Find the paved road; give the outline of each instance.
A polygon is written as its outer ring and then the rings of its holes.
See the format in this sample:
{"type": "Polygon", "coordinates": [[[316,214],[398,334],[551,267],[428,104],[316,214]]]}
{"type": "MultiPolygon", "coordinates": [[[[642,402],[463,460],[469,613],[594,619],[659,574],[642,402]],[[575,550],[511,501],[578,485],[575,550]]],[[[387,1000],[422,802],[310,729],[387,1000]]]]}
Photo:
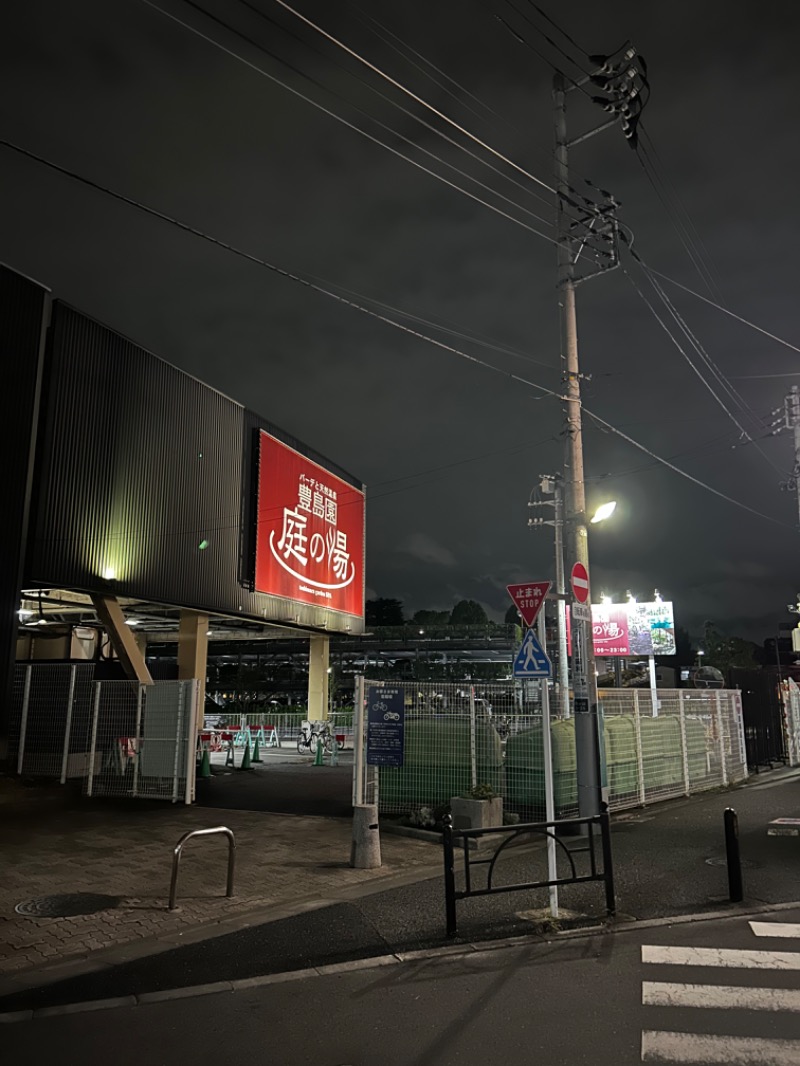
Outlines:
{"type": "Polygon", "coordinates": [[[196,997],[22,1021],[2,1027],[7,1061],[26,1066],[61,1060],[65,1046],[74,1061],[101,1062],[113,1056],[115,1066],[270,1061],[292,1066],[479,1066],[499,1061],[508,1066],[624,1066],[638,1062],[712,1064],[731,1066],[798,1066],[800,1058],[800,907],[751,920],[744,916],[655,926],[527,945],[408,960],[352,971],[302,977],[196,997]]]}

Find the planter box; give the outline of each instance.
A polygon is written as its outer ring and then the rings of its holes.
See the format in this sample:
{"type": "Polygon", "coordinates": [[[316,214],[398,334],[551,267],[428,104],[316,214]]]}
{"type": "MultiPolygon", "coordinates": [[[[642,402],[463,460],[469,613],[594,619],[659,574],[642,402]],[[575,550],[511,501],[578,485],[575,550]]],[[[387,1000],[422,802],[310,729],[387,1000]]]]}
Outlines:
{"type": "Polygon", "coordinates": [[[503,800],[501,796],[490,800],[458,797],[453,797],[451,801],[451,810],[454,830],[489,828],[503,826],[503,800]]]}

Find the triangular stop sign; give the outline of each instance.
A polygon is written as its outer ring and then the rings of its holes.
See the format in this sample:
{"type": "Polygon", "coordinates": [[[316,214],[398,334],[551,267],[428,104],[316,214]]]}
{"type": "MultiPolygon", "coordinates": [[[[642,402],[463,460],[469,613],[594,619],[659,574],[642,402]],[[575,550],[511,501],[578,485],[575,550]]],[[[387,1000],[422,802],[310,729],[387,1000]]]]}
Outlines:
{"type": "Polygon", "coordinates": [[[551,586],[551,581],[541,581],[507,586],[507,590],[515,604],[526,626],[531,627],[535,620],[551,586]]]}

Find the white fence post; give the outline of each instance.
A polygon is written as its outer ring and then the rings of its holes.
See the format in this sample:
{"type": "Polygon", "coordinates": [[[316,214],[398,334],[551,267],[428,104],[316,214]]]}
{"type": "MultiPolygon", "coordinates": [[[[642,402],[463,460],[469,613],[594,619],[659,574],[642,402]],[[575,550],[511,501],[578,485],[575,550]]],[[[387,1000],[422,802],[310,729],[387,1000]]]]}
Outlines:
{"type": "Polygon", "coordinates": [[[143,701],[145,685],[139,683],[137,691],[137,704],[136,711],[134,744],[135,744],[132,792],[133,797],[138,796],[138,788],[139,768],[141,755],[142,739],[141,730],[143,701]]]}
{"type": "Polygon", "coordinates": [[[173,775],[172,802],[176,803],[178,799],[179,791],[178,787],[181,749],[181,736],[184,717],[184,688],[185,682],[177,682],[178,686],[178,709],[176,717],[175,753],[173,763],[173,775]]]}
{"type": "Polygon", "coordinates": [[[717,728],[719,736],[719,749],[722,779],[723,786],[728,784],[728,775],[725,748],[724,726],[722,713],[721,700],[721,694],[719,690],[715,693],[716,703],[716,708],[717,728]]]}
{"type": "Polygon", "coordinates": [[[685,795],[690,795],[690,782],[688,752],[684,705],[684,695],[683,690],[679,690],[679,715],[683,766],[684,786],[685,795]]]}
{"type": "Polygon", "coordinates": [[[643,757],[640,716],[639,693],[635,688],[633,694],[633,703],[636,751],[637,759],[638,788],[640,805],[644,805],[646,800],[643,764],[643,757]]]}
{"type": "Polygon", "coordinates": [[[67,775],[71,727],[75,692],[77,667],[73,665],[70,671],[70,680],[67,704],[67,709],[62,758],[60,784],[64,785],[66,781],[67,775]]]}
{"type": "Polygon", "coordinates": [[[354,731],[353,807],[364,804],[364,708],[365,688],[363,675],[358,675],[355,679],[353,723],[354,731]]]}
{"type": "Polygon", "coordinates": [[[469,691],[470,740],[470,755],[471,784],[474,789],[477,784],[477,765],[476,742],[476,711],[474,686],[471,685],[469,691]]]}
{"type": "Polygon", "coordinates": [[[19,744],[17,763],[17,774],[20,775],[22,771],[26,738],[32,670],[32,666],[28,665],[25,670],[25,677],[23,695],[19,744]]]}
{"type": "Polygon", "coordinates": [[[95,682],[95,695],[93,709],[93,713],[87,782],[87,796],[91,798],[93,788],[97,735],[102,682],[95,682]]]}

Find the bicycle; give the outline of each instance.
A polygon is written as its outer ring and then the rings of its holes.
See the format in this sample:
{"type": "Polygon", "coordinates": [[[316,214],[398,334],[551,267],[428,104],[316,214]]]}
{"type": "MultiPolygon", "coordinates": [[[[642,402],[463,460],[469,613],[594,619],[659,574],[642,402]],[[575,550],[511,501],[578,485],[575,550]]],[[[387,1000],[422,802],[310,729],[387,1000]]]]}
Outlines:
{"type": "MultiPolygon", "coordinates": [[[[321,723],[317,729],[310,723],[303,723],[297,741],[298,754],[316,754],[318,740],[322,742],[324,753],[330,755],[333,750],[333,746],[336,736],[328,723],[321,723]]],[[[344,741],[338,745],[340,750],[344,749],[344,741]]]]}

